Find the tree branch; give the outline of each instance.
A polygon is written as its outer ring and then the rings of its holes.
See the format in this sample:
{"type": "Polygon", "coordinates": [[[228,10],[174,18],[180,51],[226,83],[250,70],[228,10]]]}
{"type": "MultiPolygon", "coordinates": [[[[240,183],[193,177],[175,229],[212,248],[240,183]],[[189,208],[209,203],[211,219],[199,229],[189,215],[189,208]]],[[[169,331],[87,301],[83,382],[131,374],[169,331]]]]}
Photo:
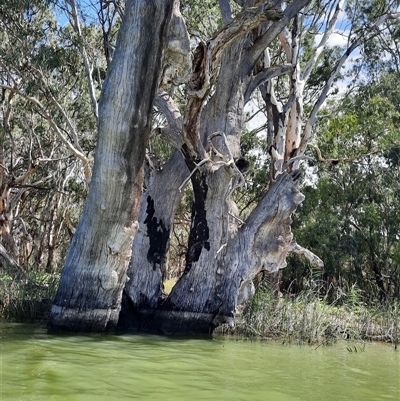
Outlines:
{"type": "Polygon", "coordinates": [[[295,242],[291,242],[289,249],[289,252],[302,256],[308,260],[312,266],[314,266],[322,269],[324,266],[324,262],[316,255],[309,250],[299,245],[295,242]]]}
{"type": "Polygon", "coordinates": [[[53,129],[56,134],[63,143],[72,154],[78,158],[82,162],[84,169],[85,177],[88,184],[91,177],[91,173],[88,160],[86,156],[69,141],[66,138],[45,108],[39,100],[33,97],[29,96],[25,94],[17,88],[6,85],[0,84],[1,88],[8,90],[19,95],[25,99],[32,103],[39,108],[43,116],[48,122],[53,129]]]}
{"type": "Polygon", "coordinates": [[[5,267],[6,272],[9,273],[16,273],[18,278],[24,277],[26,274],[25,272],[19,264],[15,262],[15,260],[8,254],[6,249],[0,243],[0,266],[4,269],[5,267]]]}
{"type": "Polygon", "coordinates": [[[250,97],[256,88],[265,83],[271,79],[281,75],[289,73],[293,70],[294,66],[290,64],[291,65],[284,65],[268,67],[260,72],[252,79],[247,88],[244,96],[244,100],[245,104],[250,100],[250,97]]]}
{"type": "Polygon", "coordinates": [[[273,21],[280,21],[284,16],[284,12],[273,4],[272,2],[268,2],[254,7],[250,7],[242,10],[230,23],[226,25],[216,34],[214,38],[209,41],[208,46],[211,52],[213,62],[218,61],[224,49],[229,46],[232,42],[250,31],[261,23],[268,20],[273,21]]]}
{"type": "Polygon", "coordinates": [[[175,104],[172,99],[165,91],[159,90],[155,99],[154,104],[163,114],[167,120],[168,126],[167,128],[161,128],[160,132],[165,140],[173,146],[180,150],[184,142],[183,135],[183,119],[180,112],[178,108],[175,104]]]}
{"type": "Polygon", "coordinates": [[[222,20],[224,24],[228,24],[232,19],[232,10],[230,5],[229,0],[219,0],[219,4],[221,13],[222,20]]]}
{"type": "Polygon", "coordinates": [[[312,55],[308,61],[303,73],[302,74],[301,79],[305,81],[309,78],[310,74],[316,63],[320,55],[325,47],[328,40],[332,34],[338,19],[339,14],[342,10],[344,2],[344,0],[339,0],[334,13],[322,38],[312,55]]]}
{"type": "Polygon", "coordinates": [[[242,59],[242,75],[246,76],[252,73],[254,67],[264,51],[278,35],[288,24],[291,19],[299,13],[302,8],[309,4],[312,0],[294,0],[285,9],[283,17],[273,23],[248,51],[246,55],[242,59]]]}
{"type": "Polygon", "coordinates": [[[350,55],[360,44],[360,39],[358,39],[350,45],[350,46],[342,56],[331,73],[321,93],[312,110],[303,132],[303,136],[301,142],[298,153],[304,153],[306,147],[309,140],[311,136],[312,129],[315,123],[317,114],[324,103],[329,92],[335,79],[340,71],[343,65],[350,55]]]}
{"type": "Polygon", "coordinates": [[[79,51],[82,57],[86,73],[91,101],[94,114],[97,122],[98,119],[98,105],[95,92],[95,88],[92,76],[92,68],[90,65],[87,53],[84,44],[84,40],[81,29],[80,24],[77,8],[75,0],[66,0],[66,3],[71,7],[71,11],[67,10],[69,15],[70,23],[78,36],[80,46],[78,46],[79,51]]]}
{"type": "MultiPolygon", "coordinates": [[[[314,105],[312,111],[304,129],[302,138],[298,153],[300,154],[304,153],[306,147],[311,135],[312,128],[315,123],[317,114],[325,101],[329,91],[331,88],[334,81],[343,65],[353,51],[363,42],[370,40],[378,34],[374,28],[378,27],[387,20],[390,19],[398,20],[400,18],[400,14],[394,14],[389,13],[381,15],[373,24],[368,26],[363,29],[359,30],[357,36],[337,63],[335,67],[332,71],[326,83],[325,84],[320,96],[314,105]]],[[[298,168],[298,162],[295,163],[295,168],[298,168]]]]}

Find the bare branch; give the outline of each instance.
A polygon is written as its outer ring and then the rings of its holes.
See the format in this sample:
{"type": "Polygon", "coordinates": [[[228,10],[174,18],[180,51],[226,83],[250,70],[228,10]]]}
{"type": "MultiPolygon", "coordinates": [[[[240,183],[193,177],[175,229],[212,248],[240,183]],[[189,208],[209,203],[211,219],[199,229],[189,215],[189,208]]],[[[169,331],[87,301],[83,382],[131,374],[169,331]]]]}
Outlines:
{"type": "Polygon", "coordinates": [[[245,58],[243,58],[243,68],[242,75],[245,76],[249,75],[253,70],[255,65],[262,55],[265,50],[271,43],[288,24],[290,20],[298,14],[301,9],[302,9],[312,1],[310,0],[297,0],[291,2],[285,9],[283,17],[277,21],[271,24],[271,25],[265,32],[262,36],[249,50],[245,58]]]}
{"type": "Polygon", "coordinates": [[[316,255],[309,250],[300,246],[296,242],[292,242],[289,248],[289,252],[300,255],[306,258],[311,264],[311,265],[322,269],[324,266],[324,262],[316,255]]]}
{"type": "Polygon", "coordinates": [[[244,98],[246,104],[250,99],[251,94],[253,93],[256,88],[265,83],[271,79],[281,75],[287,74],[293,70],[294,66],[290,64],[291,65],[284,65],[268,67],[260,72],[253,78],[248,87],[245,93],[244,98]]]}
{"type": "Polygon", "coordinates": [[[95,116],[96,120],[98,120],[98,105],[95,92],[95,86],[93,81],[92,74],[93,69],[90,64],[86,50],[84,44],[84,40],[81,29],[80,24],[77,8],[75,0],[66,0],[66,2],[71,8],[71,10],[68,10],[68,14],[71,24],[79,38],[79,44],[80,42],[79,50],[82,57],[86,73],[89,89],[90,96],[92,104],[93,112],[95,116]]]}
{"type": "Polygon", "coordinates": [[[325,47],[328,40],[332,34],[338,19],[339,14],[343,8],[344,0],[339,0],[334,13],[328,25],[320,42],[316,48],[314,52],[310,58],[302,74],[301,79],[305,81],[309,78],[310,74],[316,63],[320,55],[325,47]]]}
{"type": "Polygon", "coordinates": [[[311,132],[313,127],[315,123],[317,114],[321,107],[323,105],[335,79],[340,71],[343,65],[350,55],[360,44],[360,39],[358,39],[350,45],[350,46],[342,56],[331,73],[320,95],[313,108],[309,118],[307,122],[303,132],[303,137],[299,149],[299,153],[303,153],[311,136],[311,132]]]}
{"type": "Polygon", "coordinates": [[[22,175],[18,177],[13,180],[13,183],[17,184],[23,182],[36,170],[36,166],[32,164],[26,172],[22,175]]]}
{"type": "Polygon", "coordinates": [[[268,20],[273,21],[278,21],[283,18],[284,14],[282,10],[277,7],[271,2],[267,2],[257,6],[244,9],[228,24],[223,27],[215,36],[214,38],[209,41],[209,47],[211,51],[213,61],[218,60],[223,50],[230,45],[233,41],[247,33],[252,29],[258,26],[260,23],[268,20]]]}
{"type": "Polygon", "coordinates": [[[197,164],[196,164],[195,168],[191,171],[189,175],[180,186],[179,189],[179,191],[180,193],[185,186],[190,180],[193,174],[204,164],[212,161],[208,158],[207,158],[205,159],[204,159],[197,164]]]}
{"type": "Polygon", "coordinates": [[[6,249],[0,243],[0,266],[1,266],[6,269],[8,273],[15,274],[16,274],[18,278],[26,276],[26,274],[22,267],[8,254],[6,249]]]}
{"type": "Polygon", "coordinates": [[[38,107],[40,111],[43,116],[48,122],[53,129],[56,134],[59,138],[73,155],[80,159],[83,165],[84,169],[85,177],[88,184],[90,180],[91,174],[88,160],[81,150],[77,149],[65,136],[49,114],[46,109],[39,100],[33,97],[29,96],[25,94],[17,88],[6,85],[0,84],[1,88],[8,90],[19,95],[33,104],[38,107]]]}
{"type": "Polygon", "coordinates": [[[232,10],[230,5],[229,0],[219,0],[219,4],[222,18],[224,24],[228,24],[232,19],[232,10]]]}
{"type": "Polygon", "coordinates": [[[160,131],[166,141],[178,149],[180,149],[184,143],[183,136],[183,120],[180,112],[178,108],[175,104],[170,96],[164,91],[160,90],[157,94],[154,104],[164,115],[168,123],[168,128],[161,128],[160,131]]]}
{"type": "MultiPolygon", "coordinates": [[[[400,15],[387,13],[382,15],[373,23],[359,30],[350,45],[339,60],[336,65],[332,70],[330,75],[323,88],[319,97],[315,103],[303,131],[303,134],[300,145],[297,151],[298,155],[304,153],[308,142],[311,136],[312,129],[316,121],[317,114],[324,103],[326,99],[334,81],[339,73],[342,67],[352,52],[364,42],[370,40],[378,34],[377,28],[388,19],[398,19],[400,15]]],[[[298,168],[300,160],[296,160],[294,164],[294,168],[298,168]]],[[[335,10],[335,16],[331,18],[333,19],[337,18],[338,9],[335,10]]],[[[338,8],[341,4],[341,0],[338,5],[338,8]]]]}

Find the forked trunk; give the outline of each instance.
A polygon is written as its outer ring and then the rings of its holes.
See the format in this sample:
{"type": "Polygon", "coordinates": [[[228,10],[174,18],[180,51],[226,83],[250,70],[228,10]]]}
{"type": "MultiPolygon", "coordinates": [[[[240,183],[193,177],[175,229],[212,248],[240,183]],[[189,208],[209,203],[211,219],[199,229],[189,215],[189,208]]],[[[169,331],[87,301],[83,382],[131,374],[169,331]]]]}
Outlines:
{"type": "Polygon", "coordinates": [[[163,309],[173,310],[175,319],[174,325],[169,324],[162,329],[168,331],[180,327],[184,332],[189,323],[185,311],[194,304],[193,297],[202,298],[203,291],[209,297],[203,300],[202,304],[197,303],[195,312],[202,311],[195,318],[191,317],[191,329],[205,333],[209,332],[222,323],[232,323],[239,306],[248,300],[254,293],[252,281],[256,274],[263,270],[273,272],[285,266],[285,261],[292,239],[291,228],[291,215],[299,203],[303,200],[303,196],[299,193],[299,173],[290,174],[285,173],[274,183],[259,204],[239,230],[236,236],[227,243],[225,247],[216,254],[208,254],[208,264],[203,265],[203,270],[199,266],[191,272],[185,280],[189,285],[177,287],[163,309]],[[207,281],[210,289],[206,289],[202,281],[207,281]],[[204,280],[206,273],[208,278],[204,280]]]}

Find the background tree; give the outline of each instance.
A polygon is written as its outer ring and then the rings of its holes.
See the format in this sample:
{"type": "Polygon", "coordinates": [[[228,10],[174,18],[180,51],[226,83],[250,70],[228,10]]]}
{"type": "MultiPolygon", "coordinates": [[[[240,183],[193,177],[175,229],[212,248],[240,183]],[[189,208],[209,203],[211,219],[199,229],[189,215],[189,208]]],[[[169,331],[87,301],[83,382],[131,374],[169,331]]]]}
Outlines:
{"type": "MultiPolygon", "coordinates": [[[[332,157],[332,160],[345,160],[338,164],[326,163],[319,165],[318,182],[315,188],[309,186],[304,189],[308,200],[299,210],[299,225],[295,230],[295,236],[321,257],[325,264],[323,278],[326,285],[324,291],[332,290],[330,296],[336,298],[339,290],[345,293],[353,284],[362,290],[366,301],[383,301],[397,299],[399,292],[399,267],[398,263],[399,241],[399,221],[397,212],[399,199],[398,171],[399,131],[398,89],[395,83],[398,78],[397,73],[383,73],[380,77],[379,81],[362,86],[350,97],[328,108],[326,112],[332,114],[319,125],[319,141],[321,152],[332,157]],[[326,233],[326,225],[331,228],[326,233]]],[[[292,260],[290,267],[284,274],[284,288],[298,291],[306,275],[304,269],[299,269],[300,260],[292,260]]]]}
{"type": "MultiPolygon", "coordinates": [[[[1,43],[2,55],[0,61],[2,101],[1,136],[0,156],[1,160],[1,240],[3,252],[17,265],[22,265],[25,271],[32,269],[53,272],[62,260],[81,210],[79,205],[86,195],[86,183],[90,178],[90,154],[94,147],[95,121],[88,97],[87,84],[80,63],[80,57],[68,27],[60,27],[52,10],[44,2],[15,2],[11,1],[0,5],[1,43]]],[[[88,28],[88,41],[90,36],[88,28]]]]}

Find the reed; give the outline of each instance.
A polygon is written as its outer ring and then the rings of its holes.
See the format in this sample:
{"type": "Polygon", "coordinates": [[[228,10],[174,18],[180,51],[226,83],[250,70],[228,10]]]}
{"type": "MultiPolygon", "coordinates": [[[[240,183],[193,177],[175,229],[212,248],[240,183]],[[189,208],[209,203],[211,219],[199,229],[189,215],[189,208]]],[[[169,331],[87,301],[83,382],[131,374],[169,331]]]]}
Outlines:
{"type": "Polygon", "coordinates": [[[30,272],[23,278],[16,279],[6,274],[0,275],[0,317],[6,320],[22,322],[26,321],[43,320],[47,319],[50,311],[52,301],[55,295],[59,280],[59,274],[51,274],[34,272],[30,272]]]}
{"type": "Polygon", "coordinates": [[[238,317],[235,329],[224,327],[219,330],[220,333],[256,338],[263,338],[280,339],[284,342],[290,342],[314,344],[332,344],[339,339],[354,340],[370,340],[391,342],[397,350],[400,338],[400,305],[398,301],[384,304],[366,305],[363,301],[362,293],[354,286],[346,292],[341,291],[340,296],[334,303],[327,303],[328,296],[321,298],[319,288],[304,291],[295,296],[275,296],[273,290],[267,285],[263,284],[257,291],[255,296],[250,304],[246,306],[242,314],[238,317]]]}
{"type": "MultiPolygon", "coordinates": [[[[224,326],[217,329],[217,333],[251,338],[270,339],[279,339],[288,343],[331,344],[339,339],[354,340],[370,340],[392,342],[396,350],[400,341],[400,302],[396,300],[382,304],[378,303],[366,305],[361,291],[353,286],[346,291],[335,289],[335,301],[328,303],[327,299],[333,299],[328,293],[322,298],[320,288],[313,286],[296,295],[282,295],[276,296],[272,288],[267,283],[262,283],[251,301],[237,317],[237,323],[234,329],[224,326]]],[[[24,321],[47,320],[59,281],[59,274],[51,274],[31,272],[22,279],[16,279],[6,274],[0,275],[0,317],[10,321],[24,321]]],[[[166,290],[171,291],[172,284],[166,290]]]]}

